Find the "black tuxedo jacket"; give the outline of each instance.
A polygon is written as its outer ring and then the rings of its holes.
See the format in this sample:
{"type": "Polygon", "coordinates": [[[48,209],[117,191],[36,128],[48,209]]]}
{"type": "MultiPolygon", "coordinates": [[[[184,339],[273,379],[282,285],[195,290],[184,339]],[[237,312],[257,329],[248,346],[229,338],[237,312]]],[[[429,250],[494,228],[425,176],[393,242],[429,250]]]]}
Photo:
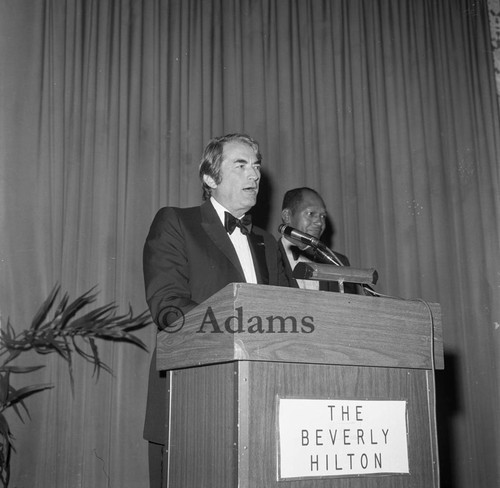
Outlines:
{"type": "MultiPolygon", "coordinates": [[[[153,221],[144,247],[143,262],[146,297],[154,321],[161,328],[173,322],[177,317],[173,310],[180,309],[184,314],[230,283],[246,281],[234,247],[212,204],[208,201],[200,206],[185,209],[166,207],[159,210],[153,221]]],[[[255,267],[258,283],[283,286],[290,286],[275,237],[254,225],[248,238],[255,267]]],[[[163,428],[166,408],[165,401],[166,393],[164,377],[157,372],[155,366],[156,354],[153,355],[150,371],[144,437],[153,442],[164,443],[164,435],[163,428]]]]}
{"type": "MultiPolygon", "coordinates": [[[[285,271],[291,286],[295,287],[299,287],[297,282],[293,275],[293,270],[289,261],[281,239],[279,241],[279,250],[282,256],[285,268],[285,271]]],[[[332,281],[319,281],[319,288],[321,291],[340,292],[338,282],[332,281]]],[[[359,285],[352,283],[344,283],[344,292],[352,294],[364,294],[359,285]]],[[[348,258],[341,253],[335,252],[335,254],[344,266],[350,266],[348,258]]]]}

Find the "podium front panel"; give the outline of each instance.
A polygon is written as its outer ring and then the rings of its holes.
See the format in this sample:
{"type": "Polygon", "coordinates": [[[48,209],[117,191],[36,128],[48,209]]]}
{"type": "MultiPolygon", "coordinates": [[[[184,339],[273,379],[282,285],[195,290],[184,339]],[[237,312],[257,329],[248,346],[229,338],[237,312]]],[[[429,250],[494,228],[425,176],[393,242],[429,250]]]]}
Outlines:
{"type": "Polygon", "coordinates": [[[169,486],[179,488],[327,488],[379,488],[423,488],[438,487],[435,431],[432,412],[432,376],[429,370],[248,361],[247,360],[172,371],[169,461],[169,486]],[[279,398],[292,398],[342,400],[403,400],[407,402],[407,415],[409,474],[400,474],[341,476],[287,480],[278,480],[278,440],[277,407],[279,398]]]}

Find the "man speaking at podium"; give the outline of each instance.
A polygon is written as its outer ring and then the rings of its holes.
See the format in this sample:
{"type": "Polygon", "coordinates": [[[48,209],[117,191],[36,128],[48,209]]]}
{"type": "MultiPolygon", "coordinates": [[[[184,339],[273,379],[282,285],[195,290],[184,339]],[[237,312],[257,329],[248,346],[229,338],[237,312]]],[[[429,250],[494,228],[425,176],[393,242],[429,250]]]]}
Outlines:
{"type": "MultiPolygon", "coordinates": [[[[288,190],[284,196],[282,206],[282,222],[293,229],[320,239],[326,227],[327,212],[323,199],[315,190],[305,187],[288,190]]],[[[292,274],[295,267],[299,262],[315,262],[316,259],[307,245],[293,239],[288,239],[285,233],[278,243],[285,263],[286,272],[291,284],[300,288],[339,292],[338,282],[334,281],[301,280],[293,278],[292,274]]],[[[363,294],[360,286],[353,283],[344,283],[344,293],[363,294]]],[[[348,258],[340,253],[331,251],[338,265],[345,266],[350,266],[348,258]]]]}
{"type": "MultiPolygon", "coordinates": [[[[261,156],[257,142],[245,134],[230,134],[210,140],[204,151],[199,169],[199,175],[202,182],[204,203],[200,206],[184,209],[169,207],[160,209],[154,219],[145,243],[143,258],[146,298],[154,321],[160,329],[168,328],[175,319],[210,297],[229,283],[241,282],[289,286],[276,241],[272,235],[252,224],[248,211],[256,204],[261,174],[261,156]]],[[[150,369],[144,436],[149,442],[150,487],[161,486],[162,472],[162,457],[165,441],[166,385],[165,376],[156,370],[156,354],[154,352],[150,369]]]]}

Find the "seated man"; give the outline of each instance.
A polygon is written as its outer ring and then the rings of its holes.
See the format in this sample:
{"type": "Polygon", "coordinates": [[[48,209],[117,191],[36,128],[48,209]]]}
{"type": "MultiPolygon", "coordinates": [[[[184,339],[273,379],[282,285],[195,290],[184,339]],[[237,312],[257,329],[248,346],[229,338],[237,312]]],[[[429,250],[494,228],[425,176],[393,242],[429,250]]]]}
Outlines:
{"type": "MultiPolygon", "coordinates": [[[[282,222],[288,226],[319,239],[325,230],[327,212],[322,198],[315,190],[305,187],[290,190],[285,193],[282,206],[282,222]]],[[[294,285],[306,289],[340,292],[338,282],[334,281],[325,281],[294,279],[292,275],[293,270],[298,262],[315,262],[315,258],[306,245],[295,240],[282,237],[279,242],[279,247],[285,263],[285,269],[290,282],[294,285]]],[[[360,285],[352,283],[344,283],[344,293],[364,294],[360,285]]],[[[347,257],[335,251],[334,255],[343,266],[350,266],[349,261],[347,257]]]]}

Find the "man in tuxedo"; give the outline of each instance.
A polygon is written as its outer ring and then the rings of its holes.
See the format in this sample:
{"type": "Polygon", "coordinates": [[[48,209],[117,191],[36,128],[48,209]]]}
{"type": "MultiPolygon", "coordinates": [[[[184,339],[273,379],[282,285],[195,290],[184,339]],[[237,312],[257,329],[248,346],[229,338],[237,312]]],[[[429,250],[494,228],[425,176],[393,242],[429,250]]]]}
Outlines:
{"type": "MultiPolygon", "coordinates": [[[[320,239],[326,227],[327,212],[323,199],[315,190],[305,187],[288,190],[284,196],[282,206],[282,222],[288,226],[307,234],[320,239]]],[[[299,262],[316,262],[311,249],[307,245],[283,236],[279,242],[279,248],[284,260],[286,273],[292,286],[307,289],[339,292],[338,282],[332,281],[302,280],[293,278],[292,274],[295,267],[299,262]]],[[[353,283],[344,283],[344,293],[363,294],[361,287],[353,283]]],[[[350,265],[347,257],[337,252],[333,252],[343,266],[350,265]]]]}
{"type": "MultiPolygon", "coordinates": [[[[272,235],[252,224],[248,212],[256,204],[261,174],[261,156],[258,143],[247,135],[239,134],[231,134],[210,140],[204,151],[199,170],[205,201],[200,207],[184,208],[167,207],[160,209],[154,219],[145,243],[143,258],[146,298],[154,321],[160,329],[169,327],[180,314],[184,314],[231,282],[242,282],[289,286],[276,241],[272,235]]],[[[165,376],[159,374],[155,366],[156,354],[153,354],[150,370],[144,436],[149,442],[150,486],[161,486],[161,463],[165,440],[166,384],[165,376]]]]}

